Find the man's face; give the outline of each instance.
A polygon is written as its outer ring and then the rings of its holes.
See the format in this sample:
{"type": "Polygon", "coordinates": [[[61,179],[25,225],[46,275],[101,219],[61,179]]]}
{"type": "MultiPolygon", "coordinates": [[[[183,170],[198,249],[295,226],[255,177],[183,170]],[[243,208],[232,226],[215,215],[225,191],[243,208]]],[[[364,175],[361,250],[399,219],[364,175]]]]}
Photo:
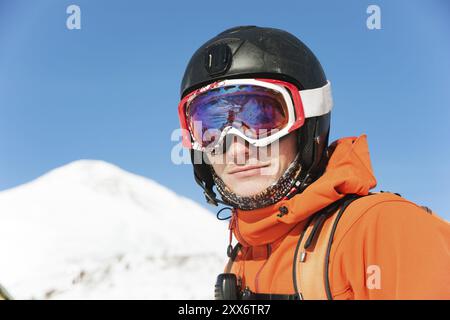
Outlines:
{"type": "Polygon", "coordinates": [[[292,133],[267,147],[261,148],[251,147],[246,141],[239,137],[235,136],[227,137],[229,145],[225,153],[216,155],[208,154],[208,159],[212,165],[215,172],[222,180],[231,191],[240,196],[250,196],[255,195],[264,190],[279,179],[295,158],[297,151],[296,133],[292,133]]]}

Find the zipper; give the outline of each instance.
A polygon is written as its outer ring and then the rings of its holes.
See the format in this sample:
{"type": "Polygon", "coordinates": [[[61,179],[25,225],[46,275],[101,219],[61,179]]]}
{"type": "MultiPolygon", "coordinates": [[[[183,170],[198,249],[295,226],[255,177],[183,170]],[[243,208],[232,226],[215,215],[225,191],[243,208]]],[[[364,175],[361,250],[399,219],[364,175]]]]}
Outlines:
{"type": "MultiPolygon", "coordinates": [[[[267,258],[266,260],[258,271],[255,277],[255,293],[260,293],[259,290],[259,281],[260,275],[262,271],[266,264],[267,264],[272,252],[272,248],[273,244],[280,240],[277,240],[273,243],[265,245],[267,246],[267,258]]],[[[287,234],[290,234],[297,226],[296,224],[287,234]]]]}
{"type": "MultiPolygon", "coordinates": [[[[245,247],[253,247],[248,244],[244,239],[239,230],[239,226],[237,214],[237,210],[236,209],[233,213],[232,218],[230,222],[230,230],[234,230],[235,232],[235,236],[238,242],[242,244],[245,247]]],[[[267,258],[266,260],[258,271],[255,277],[255,293],[258,293],[259,287],[259,280],[260,274],[264,267],[267,263],[272,251],[271,244],[267,244],[267,258]]]]}
{"type": "Polygon", "coordinates": [[[271,254],[272,249],[270,244],[267,244],[267,258],[266,260],[258,271],[255,277],[255,293],[259,293],[259,278],[261,273],[263,269],[267,263],[271,254]]]}
{"type": "Polygon", "coordinates": [[[235,230],[236,231],[235,235],[238,242],[247,247],[251,247],[244,239],[242,235],[240,234],[238,221],[237,216],[237,209],[233,214],[232,221],[230,222],[231,226],[230,225],[231,230],[235,230]]]}

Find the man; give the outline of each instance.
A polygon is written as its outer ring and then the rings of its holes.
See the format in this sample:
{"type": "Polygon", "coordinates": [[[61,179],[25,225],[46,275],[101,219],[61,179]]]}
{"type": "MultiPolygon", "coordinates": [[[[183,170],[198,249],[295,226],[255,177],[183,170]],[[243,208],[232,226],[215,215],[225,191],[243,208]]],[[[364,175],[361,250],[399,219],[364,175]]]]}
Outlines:
{"type": "Polygon", "coordinates": [[[450,299],[450,225],[427,209],[389,192],[371,193],[376,184],[371,165],[366,136],[343,138],[328,146],[332,101],[330,85],[318,60],[306,45],[289,33],[278,29],[249,26],[240,26],[225,31],[208,41],[196,51],[189,62],[182,81],[179,114],[184,135],[182,143],[191,150],[196,182],[203,188],[207,201],[215,205],[222,203],[233,207],[230,229],[239,243],[229,252],[230,262],[218,280],[216,297],[248,299],[450,299]],[[214,185],[222,198],[215,197],[214,185]]]}

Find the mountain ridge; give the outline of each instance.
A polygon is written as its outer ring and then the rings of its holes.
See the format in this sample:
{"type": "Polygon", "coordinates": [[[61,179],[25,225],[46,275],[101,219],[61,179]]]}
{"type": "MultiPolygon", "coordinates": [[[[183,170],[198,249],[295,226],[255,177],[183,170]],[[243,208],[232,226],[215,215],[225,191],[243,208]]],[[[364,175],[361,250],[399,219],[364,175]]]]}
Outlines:
{"type": "Polygon", "coordinates": [[[183,290],[177,290],[178,298],[183,298],[183,293],[191,299],[210,297],[204,282],[207,277],[209,285],[213,289],[216,273],[221,273],[225,260],[227,232],[226,224],[217,221],[210,212],[191,200],[180,196],[154,181],[126,171],[107,162],[95,160],[79,160],[52,170],[32,181],[20,186],[0,192],[0,227],[7,242],[0,243],[0,282],[15,296],[26,299],[31,298],[123,298],[176,297],[167,290],[178,287],[165,284],[159,295],[148,294],[148,287],[128,288],[127,278],[132,284],[137,273],[149,287],[164,280],[171,281],[163,278],[163,274],[169,274],[184,283],[198,279],[197,288],[205,288],[203,292],[185,285],[183,290]],[[81,274],[92,276],[102,274],[99,270],[113,270],[108,275],[93,282],[77,281],[81,274]],[[126,295],[117,288],[118,284],[134,292],[126,295]],[[117,292],[103,289],[107,282],[116,287],[117,292]],[[158,270],[150,275],[145,273],[147,269],[158,270]],[[117,267],[122,264],[129,265],[129,269],[117,267]],[[142,297],[138,292],[146,292],[142,297]],[[179,261],[188,261],[185,265],[179,261]]]}

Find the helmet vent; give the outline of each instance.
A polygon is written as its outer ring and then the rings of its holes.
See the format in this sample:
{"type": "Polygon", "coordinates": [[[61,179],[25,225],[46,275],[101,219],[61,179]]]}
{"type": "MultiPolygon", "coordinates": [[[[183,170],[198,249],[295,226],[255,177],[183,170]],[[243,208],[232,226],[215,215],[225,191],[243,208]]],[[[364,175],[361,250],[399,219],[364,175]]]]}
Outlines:
{"type": "Polygon", "coordinates": [[[205,57],[205,67],[207,71],[210,76],[216,76],[227,72],[231,65],[232,59],[232,55],[230,47],[224,43],[219,43],[210,47],[206,50],[205,57]]]}

